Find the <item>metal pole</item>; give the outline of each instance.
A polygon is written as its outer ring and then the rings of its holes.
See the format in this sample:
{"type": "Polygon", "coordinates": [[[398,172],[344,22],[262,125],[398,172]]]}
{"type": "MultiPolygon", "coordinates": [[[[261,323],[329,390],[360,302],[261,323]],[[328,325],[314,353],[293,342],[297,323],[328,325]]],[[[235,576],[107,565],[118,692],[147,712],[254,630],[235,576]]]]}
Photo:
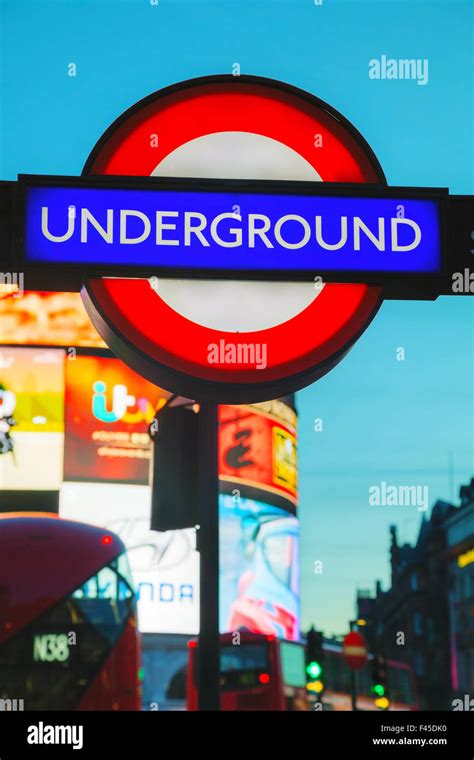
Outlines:
{"type": "Polygon", "coordinates": [[[357,673],[353,670],[351,670],[351,687],[352,709],[353,711],[357,711],[357,673]]]}
{"type": "Polygon", "coordinates": [[[198,507],[199,522],[198,543],[200,554],[200,627],[198,657],[198,710],[220,710],[220,656],[219,633],[219,526],[218,503],[218,405],[211,400],[200,404],[199,442],[198,507]]]}

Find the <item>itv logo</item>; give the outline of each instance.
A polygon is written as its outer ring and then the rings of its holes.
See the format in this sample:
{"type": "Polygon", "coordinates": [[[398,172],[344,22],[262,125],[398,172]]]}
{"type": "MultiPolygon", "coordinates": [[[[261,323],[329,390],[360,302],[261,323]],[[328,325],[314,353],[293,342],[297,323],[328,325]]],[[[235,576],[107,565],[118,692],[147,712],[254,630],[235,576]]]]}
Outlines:
{"type": "MultiPolygon", "coordinates": [[[[102,422],[113,423],[120,421],[127,424],[138,424],[145,421],[150,424],[155,415],[155,409],[150,401],[144,397],[137,398],[133,395],[129,394],[127,386],[123,384],[115,384],[112,388],[112,402],[111,409],[107,407],[107,385],[103,380],[99,380],[93,383],[92,406],[92,412],[95,418],[102,422]],[[132,407],[136,407],[136,411],[131,411],[132,407]]],[[[165,402],[160,399],[160,405],[165,402]]]]}

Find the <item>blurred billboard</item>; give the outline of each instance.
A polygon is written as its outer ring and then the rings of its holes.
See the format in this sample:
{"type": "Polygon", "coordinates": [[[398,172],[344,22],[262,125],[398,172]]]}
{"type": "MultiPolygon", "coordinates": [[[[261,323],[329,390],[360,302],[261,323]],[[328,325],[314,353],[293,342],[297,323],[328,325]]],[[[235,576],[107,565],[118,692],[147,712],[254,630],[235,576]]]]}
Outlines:
{"type": "Polygon", "coordinates": [[[149,481],[150,443],[148,428],[156,412],[171,395],[140,377],[118,359],[93,356],[78,356],[66,362],[65,450],[64,459],[64,481],[87,481],[125,483],[147,485],[149,481]]]}
{"type": "MultiPolygon", "coordinates": [[[[104,349],[104,343],[92,327],[78,294],[26,292],[20,297],[0,297],[0,489],[60,489],[60,514],[101,525],[119,533],[127,547],[139,596],[139,626],[143,632],[196,634],[199,629],[199,560],[194,529],[161,533],[150,530],[149,441],[148,424],[171,394],[144,380],[104,349]]],[[[297,518],[297,417],[292,396],[287,398],[243,406],[219,407],[220,547],[221,556],[220,625],[222,631],[244,628],[295,640],[299,635],[299,526],[297,518]]]]}
{"type": "Polygon", "coordinates": [[[59,489],[63,472],[64,416],[64,351],[57,349],[25,348],[13,348],[1,347],[0,352],[0,489],[7,491],[44,490],[53,491],[59,489]]]}

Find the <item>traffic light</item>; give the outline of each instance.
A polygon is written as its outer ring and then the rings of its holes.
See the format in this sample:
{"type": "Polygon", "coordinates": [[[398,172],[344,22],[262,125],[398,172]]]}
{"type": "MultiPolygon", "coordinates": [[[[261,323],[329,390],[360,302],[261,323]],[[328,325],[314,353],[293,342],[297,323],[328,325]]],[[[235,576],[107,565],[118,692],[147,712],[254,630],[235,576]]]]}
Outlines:
{"type": "Polygon", "coordinates": [[[375,705],[381,709],[388,709],[390,702],[388,694],[388,675],[387,664],[385,658],[379,656],[375,656],[372,665],[372,683],[371,690],[374,696],[375,705]]]}
{"type": "Polygon", "coordinates": [[[307,688],[320,694],[324,689],[324,662],[323,639],[323,635],[312,627],[307,633],[306,660],[307,688]]]}
{"type": "Polygon", "coordinates": [[[151,529],[159,531],[175,530],[193,527],[198,523],[197,509],[198,475],[198,427],[200,415],[190,406],[170,406],[166,405],[159,413],[150,426],[150,432],[153,442],[153,451],[151,467],[152,498],[151,511],[151,529]]]}

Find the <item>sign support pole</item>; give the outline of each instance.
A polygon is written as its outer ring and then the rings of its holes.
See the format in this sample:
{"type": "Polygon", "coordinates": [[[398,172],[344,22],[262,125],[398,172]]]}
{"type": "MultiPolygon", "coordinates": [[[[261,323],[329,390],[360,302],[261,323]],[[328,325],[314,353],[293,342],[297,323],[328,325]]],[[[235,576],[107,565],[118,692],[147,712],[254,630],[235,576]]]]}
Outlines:
{"type": "Polygon", "coordinates": [[[353,670],[351,670],[351,695],[352,707],[352,711],[357,711],[357,673],[353,670]]]}
{"type": "Polygon", "coordinates": [[[219,554],[218,467],[218,404],[214,401],[206,401],[200,404],[199,421],[199,431],[198,514],[199,518],[198,545],[200,556],[200,627],[198,657],[198,710],[216,711],[220,709],[220,651],[219,628],[219,554]]]}

